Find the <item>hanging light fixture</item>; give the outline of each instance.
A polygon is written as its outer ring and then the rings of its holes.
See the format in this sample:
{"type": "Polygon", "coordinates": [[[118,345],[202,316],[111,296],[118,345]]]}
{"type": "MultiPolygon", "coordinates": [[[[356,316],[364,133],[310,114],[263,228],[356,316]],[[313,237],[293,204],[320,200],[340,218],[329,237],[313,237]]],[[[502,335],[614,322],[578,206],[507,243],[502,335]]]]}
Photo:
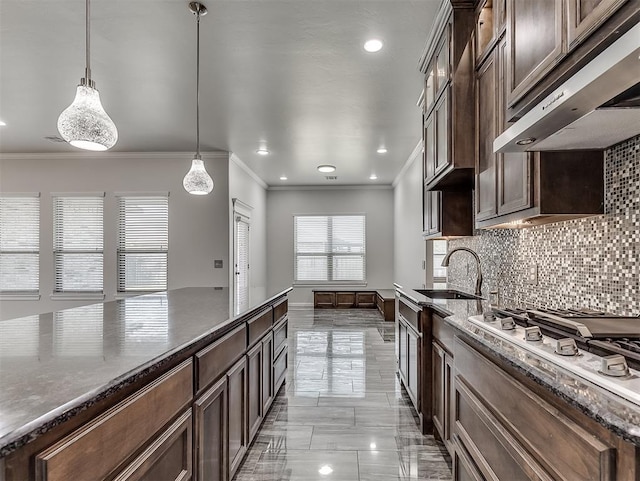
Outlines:
{"type": "Polygon", "coordinates": [[[88,150],[101,151],[111,148],[117,142],[118,136],[117,128],[102,106],[98,91],[95,87],[95,82],[91,79],[90,60],[90,7],[89,0],[86,0],[86,60],[85,75],[77,86],[76,95],[71,105],[60,114],[57,124],[58,130],[63,139],[75,147],[88,150]]]}
{"type": "Polygon", "coordinates": [[[214,186],[213,180],[209,175],[206,170],[200,154],[199,119],[199,82],[200,60],[200,17],[206,15],[207,11],[206,7],[198,2],[190,2],[189,9],[196,15],[197,35],[197,47],[196,88],[196,152],[190,169],[183,180],[183,186],[188,193],[196,195],[205,195],[211,192],[214,186]]]}

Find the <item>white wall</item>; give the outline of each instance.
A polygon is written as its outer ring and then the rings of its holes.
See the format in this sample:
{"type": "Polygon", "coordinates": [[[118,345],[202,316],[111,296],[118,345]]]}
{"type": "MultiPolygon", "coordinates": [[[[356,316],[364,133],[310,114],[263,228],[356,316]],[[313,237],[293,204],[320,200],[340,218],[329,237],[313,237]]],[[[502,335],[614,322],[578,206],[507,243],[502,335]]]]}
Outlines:
{"type": "MultiPolygon", "coordinates": [[[[368,288],[392,288],[393,280],[393,191],[388,188],[351,187],[347,189],[306,188],[281,190],[268,190],[267,195],[267,270],[270,283],[276,286],[287,286],[293,284],[293,216],[299,214],[366,214],[366,274],[368,288]]],[[[312,287],[294,287],[289,297],[291,304],[313,304],[312,287]]]]}
{"type": "Polygon", "coordinates": [[[420,288],[426,283],[426,272],[423,268],[426,257],[425,252],[425,242],[422,237],[422,225],[423,221],[422,204],[423,177],[422,172],[422,147],[420,142],[412,153],[394,183],[394,282],[409,288],[420,288]]]}
{"type": "MultiPolygon", "coordinates": [[[[254,300],[263,298],[266,291],[267,282],[266,247],[267,243],[266,222],[267,197],[266,184],[241,161],[236,155],[232,154],[229,163],[229,193],[230,199],[238,198],[241,202],[252,207],[250,224],[249,247],[250,280],[249,303],[251,305],[254,300]]],[[[229,208],[229,244],[230,248],[229,255],[230,262],[233,263],[233,206],[230,201],[229,208]]],[[[229,285],[233,286],[233,268],[229,268],[229,285]]]]}
{"type": "Polygon", "coordinates": [[[169,244],[168,281],[170,289],[189,286],[228,286],[229,246],[228,228],[229,220],[228,153],[203,154],[207,170],[215,181],[214,191],[208,196],[192,196],[183,189],[182,180],[190,166],[192,153],[95,153],[73,152],[68,154],[3,154],[0,158],[0,192],[41,192],[40,271],[40,301],[0,300],[0,319],[4,319],[62,309],[97,301],[63,301],[50,299],[53,287],[52,220],[51,192],[106,192],[104,214],[104,278],[105,300],[113,300],[116,289],[116,248],[117,210],[114,192],[169,192],[169,244]],[[223,259],[225,268],[214,270],[213,259],[223,259]]]}

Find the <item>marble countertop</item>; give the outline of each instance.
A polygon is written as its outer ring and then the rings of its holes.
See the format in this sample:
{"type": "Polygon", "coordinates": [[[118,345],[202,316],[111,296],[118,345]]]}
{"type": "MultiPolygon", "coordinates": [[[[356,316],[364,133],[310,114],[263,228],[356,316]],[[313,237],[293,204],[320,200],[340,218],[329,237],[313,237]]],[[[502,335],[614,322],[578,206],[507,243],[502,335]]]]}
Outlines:
{"type": "Polygon", "coordinates": [[[238,316],[230,312],[229,289],[194,287],[155,293],[0,322],[0,457],[4,456],[101,399],[134,381],[139,377],[162,366],[197,342],[212,339],[231,328],[243,315],[288,292],[291,287],[256,296],[252,306],[238,316]]]}
{"type": "Polygon", "coordinates": [[[470,337],[495,353],[500,359],[548,390],[563,399],[586,415],[624,439],[640,447],[640,408],[635,404],[607,390],[602,386],[581,377],[577,374],[534,355],[511,342],[493,334],[468,320],[472,316],[482,315],[484,311],[490,310],[490,303],[486,300],[431,299],[413,290],[396,286],[397,293],[420,305],[431,307],[443,316],[446,322],[457,330],[470,337]]]}

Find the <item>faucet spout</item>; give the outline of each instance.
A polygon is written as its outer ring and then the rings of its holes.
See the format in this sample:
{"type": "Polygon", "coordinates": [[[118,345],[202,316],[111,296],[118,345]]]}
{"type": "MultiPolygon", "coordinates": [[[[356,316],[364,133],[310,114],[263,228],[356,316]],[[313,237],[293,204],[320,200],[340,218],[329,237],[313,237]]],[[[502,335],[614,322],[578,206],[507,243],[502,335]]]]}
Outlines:
{"type": "Polygon", "coordinates": [[[444,258],[441,264],[442,267],[448,267],[450,258],[453,253],[459,251],[465,251],[471,254],[474,258],[476,262],[477,272],[477,276],[475,290],[475,295],[480,296],[482,295],[482,287],[483,277],[481,268],[480,259],[477,253],[471,249],[466,247],[456,247],[448,252],[444,258]]]}

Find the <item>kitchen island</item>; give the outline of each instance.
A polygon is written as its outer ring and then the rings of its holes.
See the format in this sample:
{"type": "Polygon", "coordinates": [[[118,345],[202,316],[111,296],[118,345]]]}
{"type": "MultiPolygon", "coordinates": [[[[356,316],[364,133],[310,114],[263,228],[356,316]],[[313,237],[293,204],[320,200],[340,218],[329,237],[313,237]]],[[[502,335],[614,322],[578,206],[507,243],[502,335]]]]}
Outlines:
{"type": "MultiPolygon", "coordinates": [[[[640,480],[640,393],[615,394],[606,388],[606,381],[597,382],[597,377],[588,380],[572,370],[539,357],[482,326],[482,314],[491,308],[486,300],[432,299],[410,289],[397,288],[399,303],[414,308],[404,313],[419,312],[421,327],[418,355],[422,369],[416,381],[422,397],[418,405],[422,412],[424,428],[441,437],[453,457],[454,479],[517,479],[640,480]]],[[[632,370],[629,382],[634,383],[638,373],[632,370]]]]}
{"type": "Polygon", "coordinates": [[[0,355],[0,479],[6,481],[32,479],[79,479],[154,479],[154,468],[175,474],[175,479],[189,479],[193,470],[214,479],[231,479],[286,374],[287,297],[290,287],[266,293],[239,316],[230,312],[229,290],[217,288],[185,288],[0,322],[2,345],[0,355]]]}

